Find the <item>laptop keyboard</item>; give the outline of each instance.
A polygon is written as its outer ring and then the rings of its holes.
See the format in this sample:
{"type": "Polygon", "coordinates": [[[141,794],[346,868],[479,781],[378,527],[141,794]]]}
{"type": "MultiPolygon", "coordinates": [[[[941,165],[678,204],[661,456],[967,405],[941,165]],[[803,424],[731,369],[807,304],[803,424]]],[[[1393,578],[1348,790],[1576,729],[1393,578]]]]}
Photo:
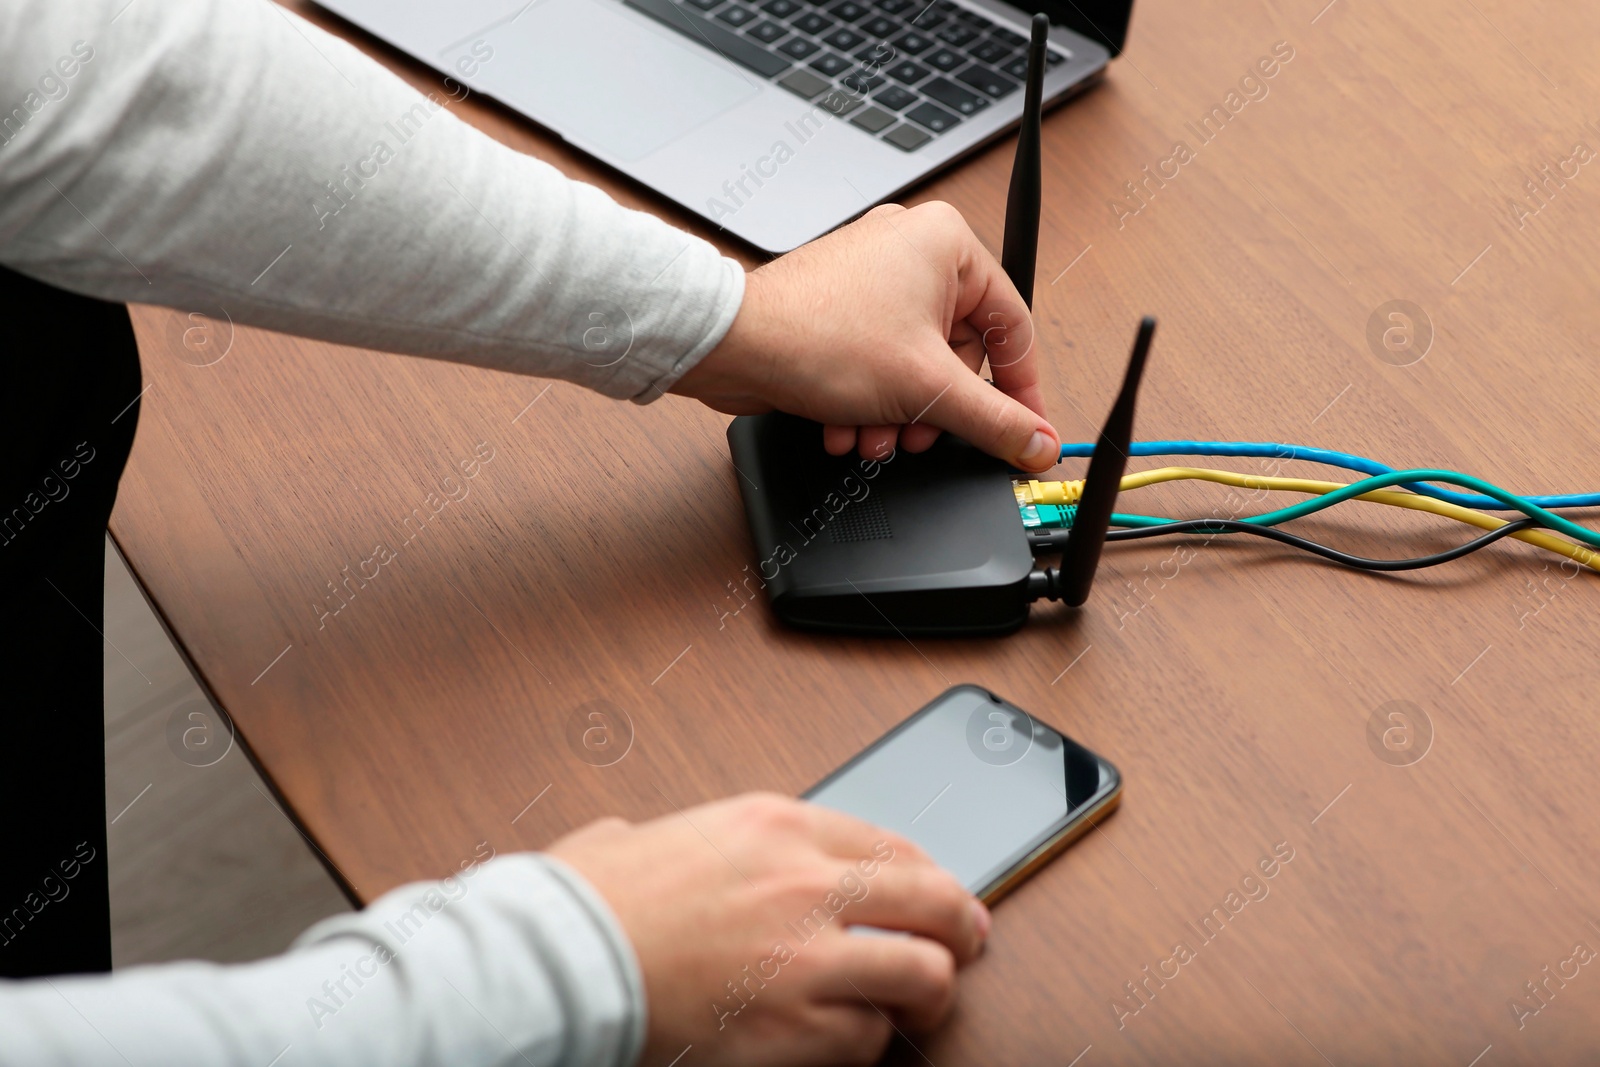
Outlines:
{"type": "MultiPolygon", "coordinates": [[[[835,115],[846,118],[859,129],[905,151],[912,152],[1019,89],[1026,75],[1026,37],[978,12],[944,0],[627,0],[626,4],[835,115]]],[[[1052,45],[1047,53],[1050,66],[1070,58],[1066,52],[1052,45]]]]}

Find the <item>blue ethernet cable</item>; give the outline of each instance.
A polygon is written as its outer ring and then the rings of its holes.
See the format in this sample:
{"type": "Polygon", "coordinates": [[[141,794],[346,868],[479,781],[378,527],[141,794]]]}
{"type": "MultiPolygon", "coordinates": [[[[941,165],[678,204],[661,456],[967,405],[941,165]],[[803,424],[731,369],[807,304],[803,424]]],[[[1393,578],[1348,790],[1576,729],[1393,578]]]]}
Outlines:
{"type": "MultiPolygon", "coordinates": [[[[1177,456],[1218,456],[1310,461],[1375,476],[1394,474],[1396,469],[1367,458],[1322,448],[1266,442],[1228,442],[1181,440],[1133,442],[1128,453],[1130,457],[1177,456]]],[[[1520,510],[1492,497],[1439,488],[1419,482],[1404,483],[1404,488],[1461,506],[1485,510],[1520,510]]],[[[1520,499],[1537,507],[1549,509],[1600,507],[1600,493],[1526,496],[1520,499]]],[[[1060,458],[1088,457],[1093,452],[1094,443],[1063,443],[1060,458]]]]}

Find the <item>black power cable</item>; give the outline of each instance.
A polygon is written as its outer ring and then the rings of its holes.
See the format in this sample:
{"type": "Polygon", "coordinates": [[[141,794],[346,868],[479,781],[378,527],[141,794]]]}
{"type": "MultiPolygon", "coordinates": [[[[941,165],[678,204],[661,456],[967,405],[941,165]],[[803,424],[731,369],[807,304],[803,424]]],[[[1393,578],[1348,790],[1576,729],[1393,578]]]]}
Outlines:
{"type": "MultiPolygon", "coordinates": [[[[1489,531],[1459,546],[1433,554],[1405,559],[1376,559],[1350,554],[1276,528],[1237,520],[1209,519],[1184,520],[1158,526],[1116,530],[1107,535],[1107,541],[1124,541],[1182,534],[1244,533],[1262,537],[1300,549],[1352,568],[1381,572],[1405,571],[1426,568],[1459,559],[1519,531],[1541,525],[1534,519],[1524,518],[1489,531]]],[[[1056,568],[1040,568],[1030,576],[1030,590],[1035,598],[1060,599],[1060,578],[1056,568]]],[[[1029,530],[1030,545],[1035,553],[1060,548],[1068,541],[1068,529],[1029,530]]]]}

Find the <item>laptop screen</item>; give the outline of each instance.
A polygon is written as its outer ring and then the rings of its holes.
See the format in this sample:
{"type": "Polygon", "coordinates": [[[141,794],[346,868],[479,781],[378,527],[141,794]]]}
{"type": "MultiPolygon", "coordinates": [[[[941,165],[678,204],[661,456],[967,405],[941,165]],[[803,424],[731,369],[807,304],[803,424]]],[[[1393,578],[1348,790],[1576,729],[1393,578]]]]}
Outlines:
{"type": "Polygon", "coordinates": [[[1133,0],[1008,0],[1012,5],[1031,14],[1044,12],[1054,24],[1061,25],[1108,48],[1112,57],[1119,55],[1123,48],[1131,16],[1133,0]]]}

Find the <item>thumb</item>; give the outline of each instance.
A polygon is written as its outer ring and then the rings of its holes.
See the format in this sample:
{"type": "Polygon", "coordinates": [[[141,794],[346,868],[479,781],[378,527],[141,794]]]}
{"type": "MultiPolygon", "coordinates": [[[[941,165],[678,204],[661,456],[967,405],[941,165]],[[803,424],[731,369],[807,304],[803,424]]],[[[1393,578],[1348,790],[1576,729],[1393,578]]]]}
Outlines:
{"type": "Polygon", "coordinates": [[[953,433],[986,452],[1029,472],[1042,472],[1054,466],[1060,459],[1060,437],[1046,419],[993,385],[962,367],[947,390],[930,408],[922,420],[953,433]]]}

